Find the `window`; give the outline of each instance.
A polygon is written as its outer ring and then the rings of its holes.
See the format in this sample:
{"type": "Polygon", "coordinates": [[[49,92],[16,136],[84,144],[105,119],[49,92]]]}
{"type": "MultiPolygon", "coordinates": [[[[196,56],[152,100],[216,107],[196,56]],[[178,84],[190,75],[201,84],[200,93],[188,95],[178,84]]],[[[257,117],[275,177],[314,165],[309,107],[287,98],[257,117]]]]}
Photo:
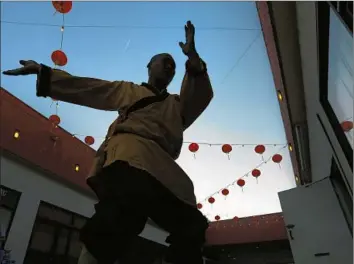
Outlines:
{"type": "Polygon", "coordinates": [[[76,264],[81,252],[82,247],[81,243],[79,239],[79,232],[77,231],[71,233],[69,248],[68,254],[69,258],[69,263],[71,263],[76,264]]]}
{"type": "Polygon", "coordinates": [[[54,243],[54,240],[55,228],[52,226],[44,223],[36,222],[32,233],[31,246],[32,249],[41,252],[46,253],[50,252],[51,249],[54,243]]]}
{"type": "Polygon", "coordinates": [[[353,41],[352,26],[353,17],[349,2],[331,2],[331,5],[327,2],[318,2],[317,5],[318,24],[319,71],[320,101],[326,114],[339,143],[347,159],[349,165],[353,170],[353,134],[354,130],[351,128],[353,120],[353,76],[354,72],[353,53],[352,45],[353,41]]]}
{"type": "Polygon", "coordinates": [[[16,191],[0,185],[0,248],[3,248],[5,244],[6,239],[11,226],[11,223],[13,219],[20,197],[20,193],[16,191]]]}
{"type": "Polygon", "coordinates": [[[78,260],[81,250],[81,243],[79,239],[79,230],[84,225],[86,218],[60,208],[46,203],[42,202],[39,207],[29,246],[24,264],[46,264],[57,263],[76,264],[78,260]]]}
{"type": "Polygon", "coordinates": [[[12,216],[13,212],[9,209],[1,207],[0,208],[0,241],[4,241],[7,235],[7,230],[9,229],[12,216]]]}
{"type": "MultiPolygon", "coordinates": [[[[334,10],[330,10],[329,48],[328,75],[328,100],[340,124],[346,121],[350,121],[353,122],[353,98],[354,100],[353,92],[353,71],[354,67],[353,58],[353,40],[352,35],[350,35],[337,15],[334,10]]],[[[348,131],[344,133],[353,149],[353,130],[348,131]]]]}

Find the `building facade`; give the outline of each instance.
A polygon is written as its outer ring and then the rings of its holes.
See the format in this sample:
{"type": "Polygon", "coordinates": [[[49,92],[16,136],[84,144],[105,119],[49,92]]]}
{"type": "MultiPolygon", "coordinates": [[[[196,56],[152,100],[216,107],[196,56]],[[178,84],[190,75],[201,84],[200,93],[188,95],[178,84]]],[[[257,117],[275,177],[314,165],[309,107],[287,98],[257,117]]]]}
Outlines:
{"type": "Polygon", "coordinates": [[[288,141],[294,146],[292,156],[295,176],[299,187],[279,194],[288,235],[295,263],[353,263],[353,238],[352,234],[353,212],[353,199],[352,195],[353,179],[353,73],[354,66],[353,53],[353,2],[346,1],[336,2],[256,2],[278,97],[288,141]]]}

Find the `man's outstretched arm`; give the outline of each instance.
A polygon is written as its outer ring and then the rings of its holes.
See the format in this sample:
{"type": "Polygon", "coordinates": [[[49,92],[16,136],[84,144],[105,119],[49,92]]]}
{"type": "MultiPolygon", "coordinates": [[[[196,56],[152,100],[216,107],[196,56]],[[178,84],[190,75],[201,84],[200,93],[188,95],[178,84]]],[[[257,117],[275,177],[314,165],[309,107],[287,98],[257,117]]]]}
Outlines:
{"type": "Polygon", "coordinates": [[[66,102],[89,107],[102,110],[117,110],[130,103],[131,95],[130,85],[128,83],[121,81],[112,82],[98,79],[74,76],[64,71],[53,69],[47,66],[31,61],[20,61],[23,67],[13,70],[5,71],[4,74],[13,76],[35,74],[37,75],[37,96],[46,97],[48,96],[54,99],[66,102]]]}

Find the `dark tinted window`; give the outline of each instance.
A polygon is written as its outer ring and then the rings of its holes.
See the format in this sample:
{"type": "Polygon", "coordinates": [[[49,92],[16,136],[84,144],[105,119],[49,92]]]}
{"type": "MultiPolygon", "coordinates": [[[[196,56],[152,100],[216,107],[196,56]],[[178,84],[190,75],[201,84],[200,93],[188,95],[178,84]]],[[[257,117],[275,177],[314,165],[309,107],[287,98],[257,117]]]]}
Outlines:
{"type": "Polygon", "coordinates": [[[7,188],[4,186],[0,186],[0,207],[6,207],[10,209],[15,210],[17,206],[18,201],[20,196],[20,193],[14,190],[7,188]]]}
{"type": "Polygon", "coordinates": [[[30,248],[34,250],[46,253],[50,252],[54,243],[55,231],[55,227],[51,225],[42,223],[36,222],[33,229],[31,242],[30,244],[30,248]]]}
{"type": "Polygon", "coordinates": [[[41,219],[42,218],[55,221],[66,225],[71,225],[72,223],[73,214],[69,213],[65,211],[60,208],[47,204],[41,203],[38,210],[38,215],[41,219]]]}
{"type": "Polygon", "coordinates": [[[52,205],[45,203],[41,203],[38,210],[35,226],[33,230],[31,240],[24,263],[25,264],[48,264],[55,263],[76,264],[80,254],[82,245],[79,239],[79,231],[86,221],[86,218],[52,205]]]}
{"type": "Polygon", "coordinates": [[[11,223],[15,213],[21,193],[18,192],[14,190],[8,188],[4,186],[0,185],[0,249],[4,246],[7,236],[11,226],[11,223]]]}

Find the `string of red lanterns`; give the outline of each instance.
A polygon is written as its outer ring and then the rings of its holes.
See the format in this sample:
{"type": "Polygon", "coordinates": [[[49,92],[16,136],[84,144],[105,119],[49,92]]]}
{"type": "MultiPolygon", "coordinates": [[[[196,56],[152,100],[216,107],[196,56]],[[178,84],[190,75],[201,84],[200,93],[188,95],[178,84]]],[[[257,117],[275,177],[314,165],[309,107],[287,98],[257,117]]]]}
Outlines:
{"type": "Polygon", "coordinates": [[[277,223],[283,221],[284,216],[277,213],[274,214],[272,214],[256,216],[242,217],[240,218],[236,216],[232,218],[225,218],[222,226],[219,226],[222,224],[218,221],[222,220],[220,215],[215,215],[214,220],[216,221],[210,223],[209,228],[210,229],[214,228],[217,229],[221,227],[223,228],[228,227],[232,227],[230,228],[237,227],[235,228],[244,227],[249,227],[253,226],[257,227],[261,225],[267,224],[272,224],[277,223]]]}
{"type": "Polygon", "coordinates": [[[65,14],[69,13],[71,11],[72,7],[72,1],[52,1],[53,6],[57,12],[62,14],[61,38],[60,49],[56,50],[52,53],[51,58],[55,66],[64,66],[67,64],[68,60],[67,56],[63,50],[64,29],[65,19],[65,14]]]}
{"type": "MultiPolygon", "coordinates": [[[[264,143],[266,144],[259,145],[255,143],[233,143],[227,144],[223,143],[205,142],[197,142],[185,141],[182,143],[190,145],[188,147],[191,152],[195,152],[199,151],[200,146],[204,145],[205,146],[219,146],[223,147],[223,146],[228,145],[230,146],[228,153],[229,153],[233,150],[232,147],[236,146],[240,146],[244,147],[249,146],[263,146],[265,149],[265,146],[283,146],[287,144],[285,143],[264,143]]],[[[74,133],[72,136],[79,137],[87,137],[85,136],[87,135],[74,133]]],[[[106,137],[101,136],[97,136],[94,138],[99,139],[103,139],[106,137]]],[[[228,149],[228,147],[226,147],[222,148],[223,153],[225,148],[228,149]]]]}
{"type": "MultiPolygon", "coordinates": [[[[288,146],[288,144],[271,143],[260,145],[253,143],[241,143],[225,144],[219,143],[197,142],[193,142],[193,143],[186,141],[187,142],[183,142],[183,144],[188,144],[188,150],[194,154],[199,150],[199,146],[201,145],[216,146],[222,146],[222,150],[225,154],[229,154],[232,150],[232,146],[243,146],[241,147],[250,146],[262,146],[265,148],[264,146],[284,146],[284,145],[288,146]]],[[[84,137],[84,142],[88,145],[93,145],[95,142],[95,137],[91,136],[87,136],[80,134],[72,134],[73,137],[84,137]]],[[[50,120],[52,124],[56,126],[60,124],[61,120],[59,116],[57,115],[51,115],[49,118],[49,122],[50,120]]],[[[242,187],[242,180],[238,186],[242,187]]],[[[104,138],[102,137],[97,137],[100,138],[104,138]]]]}
{"type": "MultiPolygon", "coordinates": [[[[212,147],[213,146],[221,146],[221,151],[229,156],[232,151],[233,151],[233,147],[241,146],[242,147],[251,146],[255,146],[255,152],[259,154],[263,154],[265,152],[266,148],[265,146],[275,146],[273,147],[287,145],[289,144],[281,143],[268,143],[264,144],[248,143],[238,143],[226,144],[222,143],[200,142],[196,142],[184,141],[183,144],[188,144],[188,149],[192,154],[196,154],[199,150],[201,145],[204,145],[212,147]]],[[[88,136],[81,134],[72,134],[73,137],[83,137],[86,144],[87,142],[87,138],[90,138],[89,142],[95,142],[95,138],[102,139],[106,138],[104,137],[96,137],[88,136]]],[[[92,143],[93,144],[88,144],[90,145],[94,144],[92,143]]]]}
{"type": "MultiPolygon", "coordinates": [[[[259,168],[271,160],[275,163],[280,163],[282,160],[282,155],[281,155],[277,153],[271,156],[255,167],[255,168],[248,172],[243,175],[243,176],[232,182],[226,186],[211,194],[206,198],[198,202],[197,207],[198,209],[202,209],[203,205],[206,201],[210,204],[215,204],[216,200],[214,196],[220,193],[225,197],[229,195],[230,193],[229,187],[235,185],[235,184],[239,186],[242,190],[246,183],[245,179],[244,178],[248,176],[250,174],[257,179],[261,176],[261,172],[259,168]]],[[[288,144],[286,144],[277,151],[278,152],[279,152],[288,146],[288,144]]]]}
{"type": "MultiPolygon", "coordinates": [[[[62,50],[63,46],[64,34],[65,14],[69,13],[71,11],[72,7],[72,1],[52,1],[52,4],[55,10],[55,14],[57,13],[61,13],[62,15],[61,37],[60,47],[59,49],[52,52],[51,57],[52,60],[54,64],[54,68],[59,67],[65,66],[67,64],[68,60],[66,55],[64,51],[62,50]]],[[[55,127],[59,125],[61,121],[59,115],[58,117],[58,112],[59,102],[54,98],[52,98],[53,102],[55,102],[56,109],[54,114],[49,117],[49,119],[55,127]]]]}

